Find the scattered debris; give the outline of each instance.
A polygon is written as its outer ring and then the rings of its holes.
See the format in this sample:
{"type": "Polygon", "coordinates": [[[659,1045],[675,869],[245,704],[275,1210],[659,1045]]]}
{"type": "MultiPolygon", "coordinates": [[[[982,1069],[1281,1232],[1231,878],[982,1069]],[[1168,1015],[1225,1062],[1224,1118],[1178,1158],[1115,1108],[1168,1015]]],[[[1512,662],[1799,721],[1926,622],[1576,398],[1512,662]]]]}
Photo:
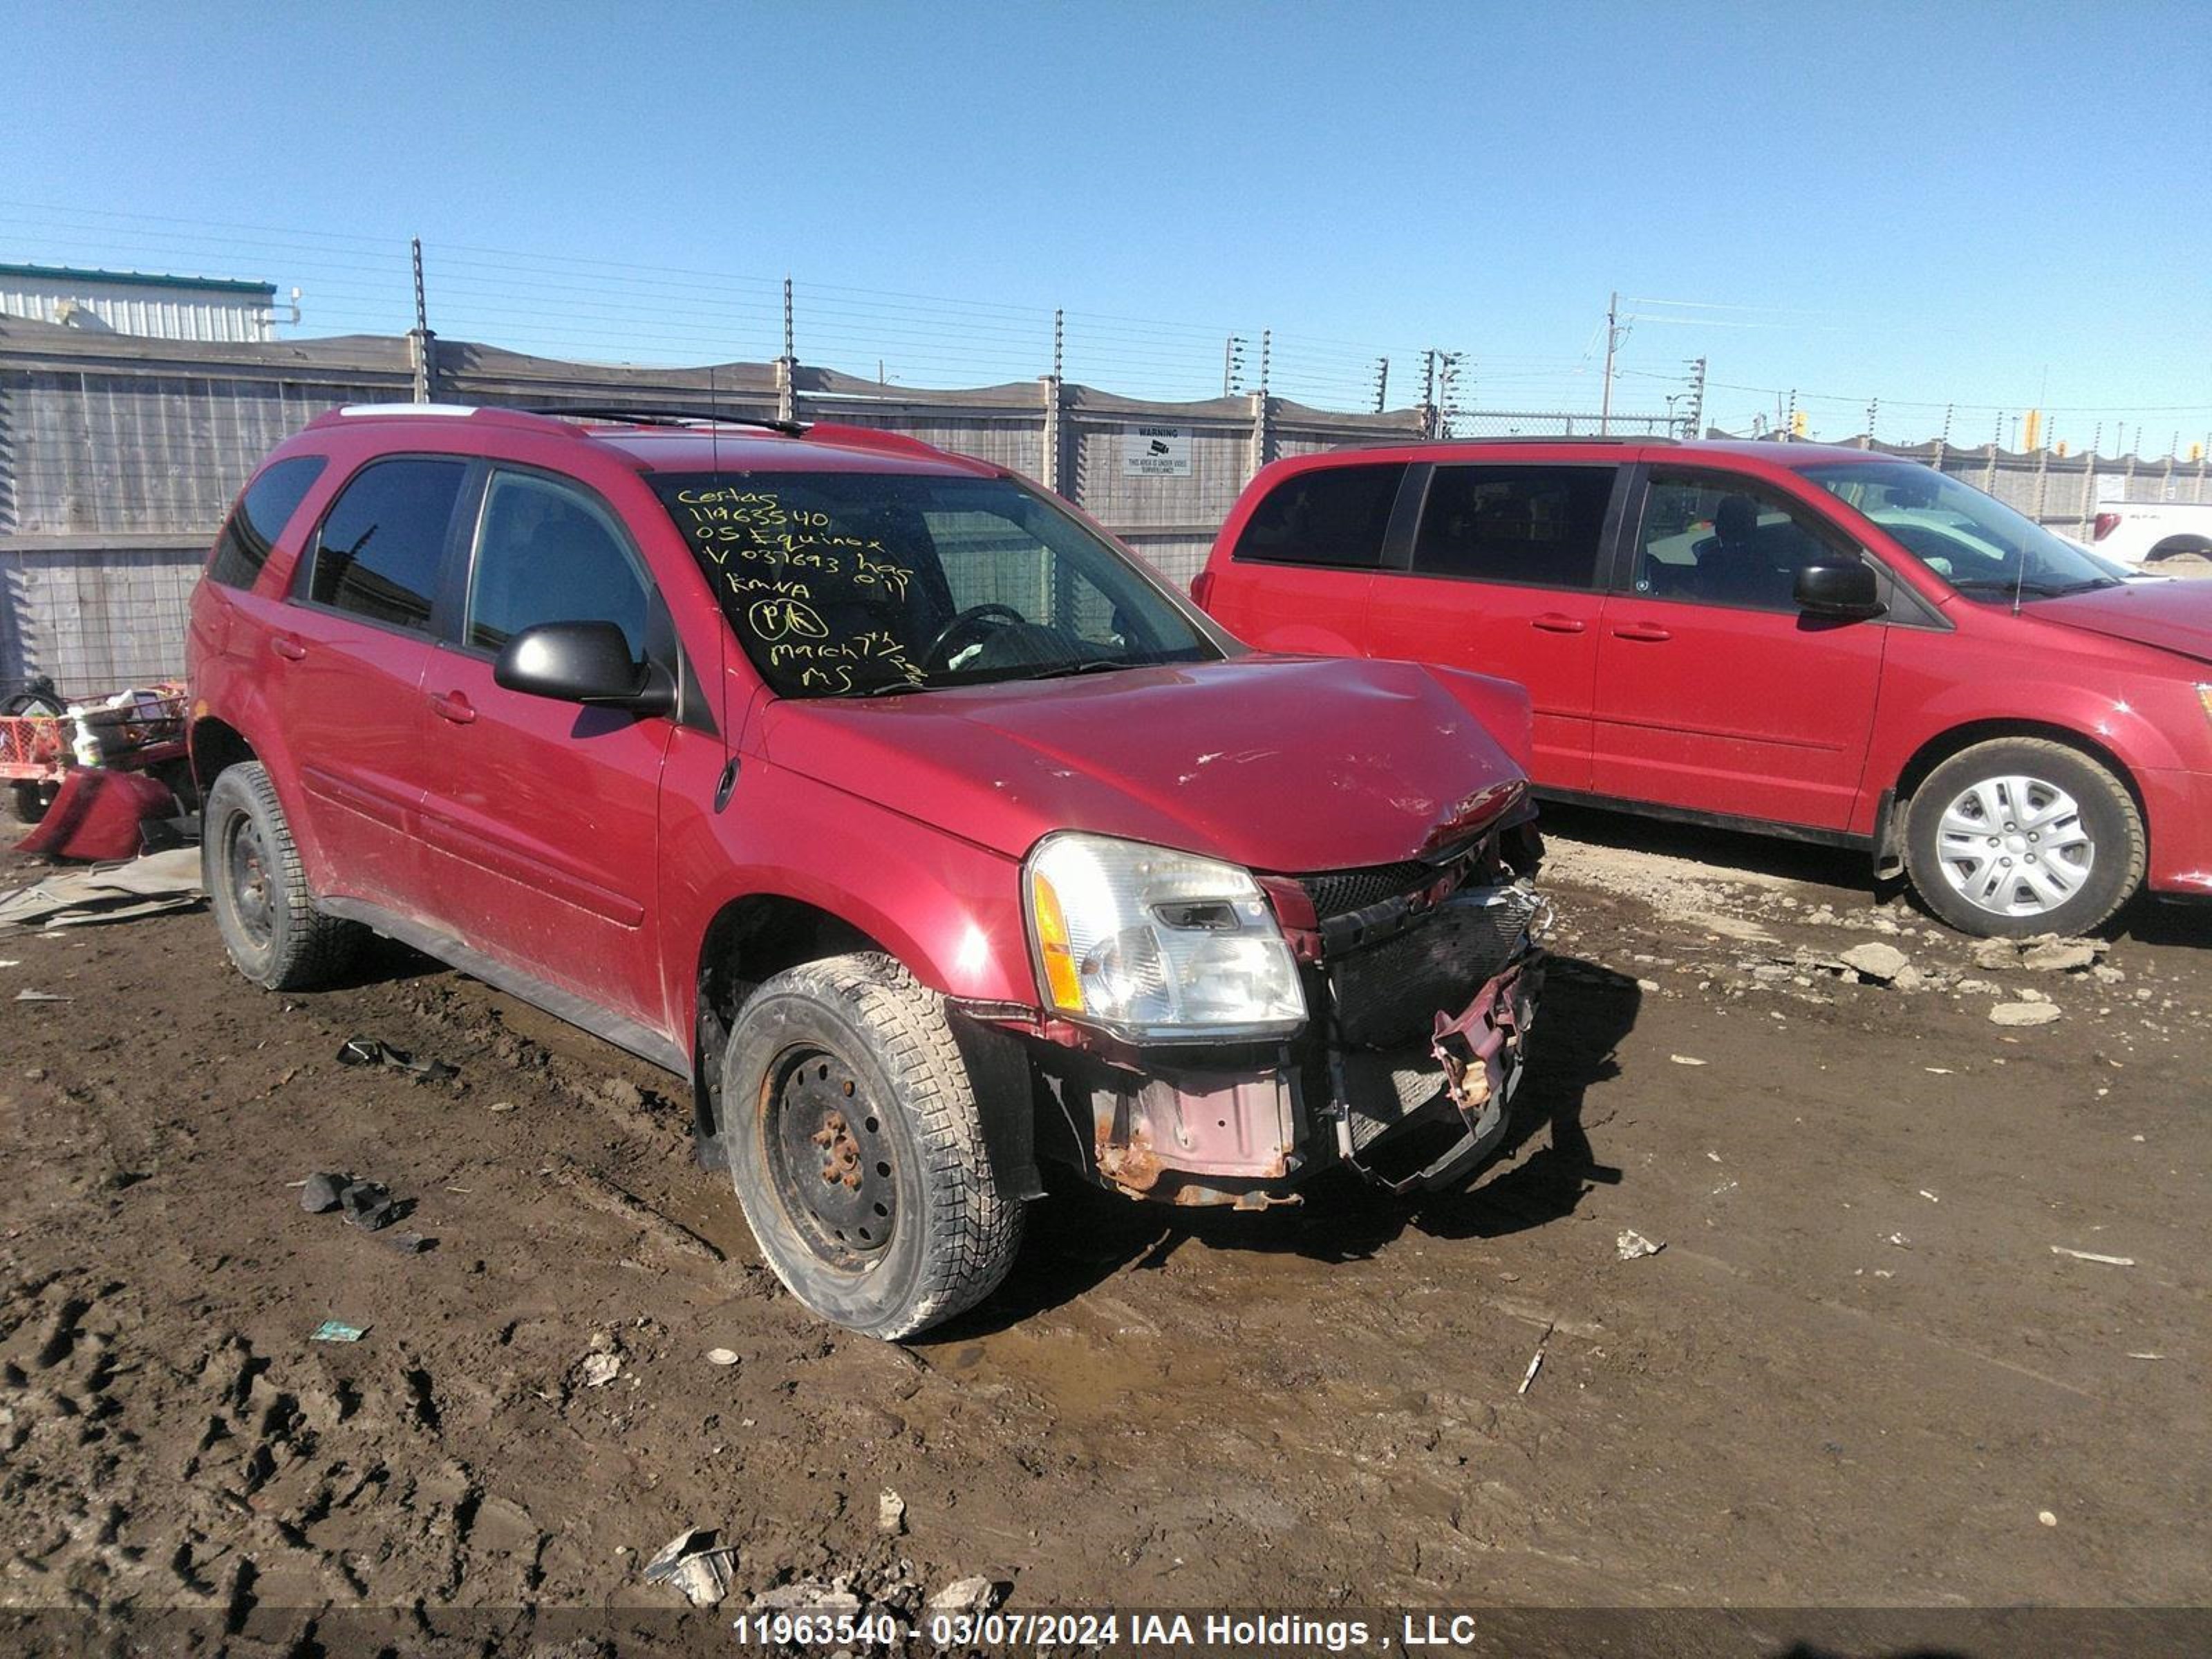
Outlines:
{"type": "Polygon", "coordinates": [[[950,1614],[981,1614],[991,1611],[999,1599],[1000,1587],[988,1578],[978,1576],[957,1578],[928,1598],[927,1607],[930,1613],[950,1614]]]}
{"type": "Polygon", "coordinates": [[[332,1343],[353,1343],[361,1340],[365,1334],[367,1328],[357,1327],[334,1320],[326,1320],[310,1334],[310,1341],[332,1343]]]}
{"type": "Polygon", "coordinates": [[[2167,1357],[2160,1352],[2145,1351],[2143,1352],[2130,1352],[2125,1356],[2132,1359],[2145,1361],[2163,1361],[2167,1357]]]}
{"type": "Polygon", "coordinates": [[[1893,1231],[1885,1237],[1885,1242],[1897,1248],[1908,1249],[1911,1248],[1910,1240],[1900,1231],[1893,1231]]]}
{"type": "Polygon", "coordinates": [[[704,1356],[708,1363],[717,1367],[729,1367],[738,1364],[740,1356],[732,1350],[724,1347],[716,1347],[708,1351],[704,1356]]]}
{"type": "Polygon", "coordinates": [[[2117,1255],[2087,1252],[2053,1244],[2051,1248],[2053,1254],[2084,1261],[2121,1267],[2131,1267],[2136,1265],[2135,1259],[2117,1255]]]}
{"type": "Polygon", "coordinates": [[[623,1365],[618,1340],[612,1332],[602,1329],[593,1333],[586,1353],[574,1367],[577,1383],[586,1389],[602,1388],[612,1382],[620,1374],[623,1365]]]}
{"type": "Polygon", "coordinates": [[[1932,1203],[1940,1203],[1940,1198],[1931,1191],[1924,1189],[1918,1189],[1918,1195],[1932,1203]]]}
{"type": "Polygon", "coordinates": [[[137,858],[122,865],[58,872],[45,875],[28,886],[0,896],[0,928],[54,928],[118,921],[196,906],[201,902],[199,849],[176,848],[137,858]]]}
{"type": "Polygon", "coordinates": [[[673,1539],[642,1568],[642,1576],[647,1583],[668,1583],[680,1590],[693,1607],[717,1606],[728,1594],[732,1581],[732,1565],[738,1553],[734,1547],[717,1547],[715,1529],[691,1528],[673,1539]]]}
{"type": "Polygon", "coordinates": [[[378,1039],[368,1037],[354,1037],[344,1042],[337,1054],[339,1063],[349,1066],[381,1066],[403,1070],[434,1081],[447,1080],[459,1075],[459,1067],[441,1060],[416,1057],[378,1039]]]}
{"type": "Polygon", "coordinates": [[[2021,952],[2019,966],[2027,970],[2042,972],[2075,972],[2093,968],[2107,948],[2103,942],[2085,939],[2054,940],[2036,944],[2021,952]]]}
{"type": "Polygon", "coordinates": [[[861,1598],[853,1592],[816,1579],[800,1579],[765,1591],[753,1597],[747,1610],[752,1613],[787,1612],[857,1616],[862,1609],[861,1598]]]}
{"type": "Polygon", "coordinates": [[[513,1111],[516,1109],[515,1103],[509,1101],[501,1101],[491,1103],[488,1109],[493,1114],[501,1114],[513,1111]]]}
{"type": "Polygon", "coordinates": [[[18,992],[14,1000],[19,1003],[65,1002],[75,1000],[66,995],[57,994],[25,988],[18,992]]]}
{"type": "Polygon", "coordinates": [[[316,1173],[301,1183],[301,1207],[310,1214],[323,1214],[340,1206],[341,1191],[346,1182],[343,1177],[325,1173],[316,1173]]]}
{"type": "Polygon", "coordinates": [[[1555,1323],[1547,1323],[1543,1332],[1516,1390],[1516,1396],[1526,1395],[1541,1367],[1549,1338],[1556,1328],[1555,1323]]]}
{"type": "Polygon", "coordinates": [[[2058,1523],[2057,1518],[2053,1511],[2047,1510],[2039,1511],[2038,1521],[2045,1528],[2055,1528],[2058,1523]]]}
{"type": "Polygon", "coordinates": [[[896,1490],[887,1487],[879,1493],[878,1516],[878,1530],[887,1534],[898,1535],[905,1530],[906,1503],[896,1490]]]}
{"type": "Polygon", "coordinates": [[[1841,954],[1840,961],[1865,981],[1879,984],[1887,984],[1895,980],[1911,966],[1909,959],[1904,951],[1893,945],[1876,942],[1868,942],[1853,946],[1841,954]]]}
{"type": "Polygon", "coordinates": [[[1688,1066],[1704,1066],[1709,1063],[1703,1059],[1678,1054],[1669,1055],[1670,1061],[1675,1064],[1688,1066]]]}
{"type": "Polygon", "coordinates": [[[1665,1247],[1663,1242],[1655,1242],[1632,1230],[1622,1230],[1616,1241],[1619,1259],[1626,1261],[1656,1255],[1665,1247]]]}
{"type": "Polygon", "coordinates": [[[1991,1008],[1988,1017],[1992,1023],[2007,1027],[2029,1027],[2048,1024],[2061,1018],[2061,1010],[2054,1005],[2042,1001],[2022,1001],[2000,1004],[1991,1008]]]}

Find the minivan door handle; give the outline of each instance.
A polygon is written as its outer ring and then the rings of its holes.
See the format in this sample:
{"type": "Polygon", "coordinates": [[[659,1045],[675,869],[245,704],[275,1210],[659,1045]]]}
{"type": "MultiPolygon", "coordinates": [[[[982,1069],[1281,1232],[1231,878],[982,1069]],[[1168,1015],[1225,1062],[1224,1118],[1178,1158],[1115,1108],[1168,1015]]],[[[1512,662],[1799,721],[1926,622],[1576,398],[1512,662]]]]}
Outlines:
{"type": "Polygon", "coordinates": [[[279,635],[272,636],[270,642],[272,651],[279,656],[291,661],[303,660],[307,654],[306,647],[295,638],[287,635],[279,635]]]}
{"type": "Polygon", "coordinates": [[[1583,620],[1562,613],[1554,611],[1540,614],[1531,619],[1531,626],[1536,629],[1559,634],[1577,635],[1585,632],[1586,624],[1583,620]]]}
{"type": "Polygon", "coordinates": [[[1658,642],[1668,641],[1672,638],[1670,630],[1654,623],[1632,623],[1615,627],[1613,631],[1615,637],[1626,641],[1644,642],[1658,642]]]}
{"type": "Polygon", "coordinates": [[[476,712],[465,695],[457,691],[442,694],[431,694],[429,701],[433,712],[441,718],[455,724],[471,724],[477,717],[476,712]]]}

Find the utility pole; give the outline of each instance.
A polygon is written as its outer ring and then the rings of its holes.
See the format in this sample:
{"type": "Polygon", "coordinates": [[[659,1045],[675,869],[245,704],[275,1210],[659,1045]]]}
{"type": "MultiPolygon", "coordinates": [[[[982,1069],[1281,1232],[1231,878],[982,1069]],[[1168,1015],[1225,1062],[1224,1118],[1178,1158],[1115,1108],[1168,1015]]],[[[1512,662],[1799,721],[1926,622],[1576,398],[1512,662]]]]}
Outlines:
{"type": "Polygon", "coordinates": [[[1694,438],[1700,436],[1703,431],[1705,397],[1708,360],[1701,356],[1691,362],[1692,377],[1688,412],[1684,420],[1685,436],[1694,438]]]}
{"type": "Polygon", "coordinates": [[[1602,382],[1600,435],[1609,435],[1612,397],[1618,334],[1617,320],[1619,296],[1616,289],[1610,294],[1606,321],[1606,345],[1602,382]]]}
{"type": "Polygon", "coordinates": [[[1389,361],[1387,356],[1377,359],[1375,373],[1374,411],[1378,414],[1382,413],[1386,407],[1389,367],[1389,361]]]}
{"type": "Polygon", "coordinates": [[[1271,330],[1263,328],[1261,343],[1259,391],[1263,397],[1269,394],[1269,384],[1271,338],[1271,330]]]}
{"type": "Polygon", "coordinates": [[[1054,330],[1052,379],[1056,384],[1063,379],[1064,353],[1064,310],[1056,308],[1054,313],[1054,330]]]}
{"type": "Polygon", "coordinates": [[[1225,338],[1222,396],[1231,396],[1238,387],[1240,374],[1243,365],[1243,351],[1247,343],[1243,337],[1231,334],[1225,338]]]}

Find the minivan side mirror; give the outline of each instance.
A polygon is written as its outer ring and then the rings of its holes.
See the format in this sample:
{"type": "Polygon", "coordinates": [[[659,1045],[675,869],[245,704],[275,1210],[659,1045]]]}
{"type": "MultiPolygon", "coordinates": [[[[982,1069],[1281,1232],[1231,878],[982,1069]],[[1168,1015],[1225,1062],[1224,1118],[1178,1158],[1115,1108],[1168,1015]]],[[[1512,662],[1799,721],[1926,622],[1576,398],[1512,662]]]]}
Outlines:
{"type": "Polygon", "coordinates": [[[591,706],[618,708],[639,714],[666,714],[674,705],[674,689],[667,676],[647,663],[635,659],[621,628],[607,620],[544,623],[524,629],[509,638],[494,663],[494,683],[507,690],[591,706]]]}
{"type": "Polygon", "coordinates": [[[1796,573],[1793,600],[1802,611],[1814,616],[1840,619],[1866,619],[1881,615],[1887,608],[1880,600],[1875,572],[1866,564],[1856,562],[1845,564],[1826,564],[1802,567],[1796,573]]]}

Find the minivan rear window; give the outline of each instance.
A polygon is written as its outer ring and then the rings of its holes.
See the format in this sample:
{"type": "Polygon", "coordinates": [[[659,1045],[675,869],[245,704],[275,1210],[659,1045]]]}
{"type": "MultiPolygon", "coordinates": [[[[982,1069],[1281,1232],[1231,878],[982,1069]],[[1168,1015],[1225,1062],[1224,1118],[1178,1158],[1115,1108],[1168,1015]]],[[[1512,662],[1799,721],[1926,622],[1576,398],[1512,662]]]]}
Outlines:
{"type": "Polygon", "coordinates": [[[1233,556],[1237,560],[1370,569],[1380,564],[1384,542],[1406,465],[1397,463],[1320,467],[1294,474],[1282,482],[1257,506],[1238,539],[1233,556]]]}
{"type": "Polygon", "coordinates": [[[1438,466],[1428,488],[1412,563],[1417,574],[1588,591],[1596,586],[1603,525],[1617,470],[1609,466],[1438,466]]]}

